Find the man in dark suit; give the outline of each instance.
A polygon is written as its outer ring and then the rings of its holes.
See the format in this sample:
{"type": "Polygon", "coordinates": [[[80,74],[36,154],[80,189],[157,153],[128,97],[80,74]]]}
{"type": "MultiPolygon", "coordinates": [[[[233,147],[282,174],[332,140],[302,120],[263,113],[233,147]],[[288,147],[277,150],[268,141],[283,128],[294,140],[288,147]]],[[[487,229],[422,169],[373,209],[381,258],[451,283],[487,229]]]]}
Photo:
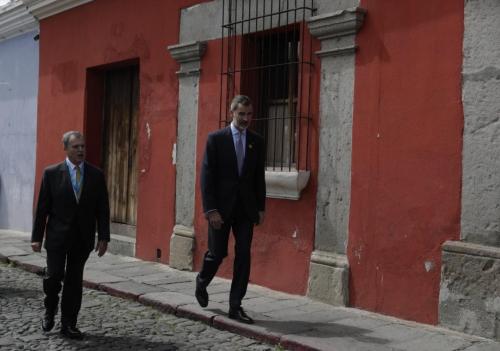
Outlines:
{"type": "Polygon", "coordinates": [[[31,242],[33,251],[40,252],[45,233],[45,248],[47,252],[47,264],[46,275],[43,282],[45,314],[42,320],[42,329],[49,332],[54,326],[54,318],[57,312],[60,289],[63,281],[63,289],[61,303],[61,335],[75,339],[81,339],[84,335],[76,328],[77,318],[81,306],[83,273],[85,263],[95,244],[96,223],[98,234],[98,242],[95,249],[100,257],[105,254],[110,237],[109,220],[109,204],[106,183],[102,171],[84,161],[85,157],[85,141],[81,132],[71,131],[64,134],[63,143],[67,157],[65,161],[48,167],[43,174],[33,227],[31,242]]]}
{"type": "Polygon", "coordinates": [[[247,96],[238,95],[233,100],[230,106],[232,121],[230,126],[212,133],[208,137],[201,172],[201,187],[204,212],[209,223],[208,234],[208,250],[205,254],[202,268],[197,276],[195,295],[200,305],[206,308],[209,298],[206,288],[214,277],[221,262],[227,255],[229,233],[232,228],[235,241],[235,255],[229,305],[229,317],[245,323],[253,323],[252,318],[246,314],[241,305],[242,300],[246,293],[250,272],[251,245],[254,224],[262,224],[264,219],[265,201],[266,195],[264,161],[265,154],[263,138],[247,129],[253,117],[253,109],[251,101],[247,96]]]}

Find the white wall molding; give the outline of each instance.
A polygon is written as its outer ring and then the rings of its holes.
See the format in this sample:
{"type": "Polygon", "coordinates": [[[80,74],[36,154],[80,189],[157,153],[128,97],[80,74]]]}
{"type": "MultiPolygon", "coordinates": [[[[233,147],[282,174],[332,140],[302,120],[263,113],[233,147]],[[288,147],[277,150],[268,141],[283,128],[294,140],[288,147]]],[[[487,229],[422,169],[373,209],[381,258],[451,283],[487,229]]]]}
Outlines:
{"type": "Polygon", "coordinates": [[[275,198],[293,200],[299,200],[300,198],[301,192],[306,186],[310,177],[310,171],[265,171],[266,187],[266,196],[270,198],[275,198]]]}
{"type": "Polygon", "coordinates": [[[34,17],[30,14],[21,0],[17,0],[8,4],[0,9],[0,41],[12,38],[19,35],[39,29],[38,28],[38,23],[34,17]]]}
{"type": "Polygon", "coordinates": [[[311,34],[321,40],[348,35],[355,35],[362,25],[366,14],[366,9],[356,7],[340,10],[334,12],[312,17],[307,21],[311,34]]]}
{"type": "Polygon", "coordinates": [[[169,265],[174,268],[184,270],[193,270],[193,253],[195,241],[195,234],[193,225],[195,213],[195,196],[193,191],[196,183],[196,152],[199,90],[200,62],[206,50],[206,43],[198,41],[189,41],[167,47],[171,55],[180,65],[180,69],[177,73],[179,80],[179,94],[177,122],[176,163],[176,191],[175,214],[175,223],[170,243],[170,256],[169,265]]]}
{"type": "Polygon", "coordinates": [[[192,42],[184,43],[168,46],[167,48],[171,55],[180,65],[180,70],[176,72],[179,77],[194,75],[199,75],[200,71],[200,61],[204,54],[207,46],[206,42],[195,41],[197,42],[192,42]]]}
{"type": "Polygon", "coordinates": [[[311,17],[307,22],[311,34],[321,41],[321,50],[315,53],[321,58],[319,130],[319,160],[314,252],[311,257],[309,276],[308,296],[318,300],[336,305],[347,305],[349,293],[348,281],[349,268],[346,250],[348,235],[351,187],[352,134],[354,95],[356,34],[362,25],[367,11],[358,7],[350,7],[311,17]]]}
{"type": "Polygon", "coordinates": [[[16,36],[39,29],[39,20],[46,18],[73,8],[90,2],[95,0],[16,0],[0,8],[0,41],[12,38],[16,36]]]}
{"type": "Polygon", "coordinates": [[[28,10],[36,19],[40,20],[57,14],[66,11],[75,7],[83,5],[90,2],[95,0],[21,0],[26,6],[28,10]]]}

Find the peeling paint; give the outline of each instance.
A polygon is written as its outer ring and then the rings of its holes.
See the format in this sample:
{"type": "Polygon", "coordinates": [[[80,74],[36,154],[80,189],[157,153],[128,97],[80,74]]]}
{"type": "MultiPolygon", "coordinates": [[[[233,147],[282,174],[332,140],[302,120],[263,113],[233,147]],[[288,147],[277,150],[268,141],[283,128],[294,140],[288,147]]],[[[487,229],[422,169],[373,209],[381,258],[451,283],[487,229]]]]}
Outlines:
{"type": "Polygon", "coordinates": [[[429,260],[424,262],[424,266],[426,271],[429,272],[432,270],[433,270],[434,266],[435,266],[433,261],[429,260]]]}
{"type": "Polygon", "coordinates": [[[176,143],[173,144],[172,155],[172,164],[175,165],[176,165],[176,143]]]}
{"type": "Polygon", "coordinates": [[[361,255],[363,250],[362,247],[360,247],[354,250],[354,255],[357,259],[359,264],[361,260],[361,255]]]}
{"type": "Polygon", "coordinates": [[[149,124],[147,121],[146,125],[146,129],[148,141],[149,140],[151,139],[151,129],[149,124]]]}

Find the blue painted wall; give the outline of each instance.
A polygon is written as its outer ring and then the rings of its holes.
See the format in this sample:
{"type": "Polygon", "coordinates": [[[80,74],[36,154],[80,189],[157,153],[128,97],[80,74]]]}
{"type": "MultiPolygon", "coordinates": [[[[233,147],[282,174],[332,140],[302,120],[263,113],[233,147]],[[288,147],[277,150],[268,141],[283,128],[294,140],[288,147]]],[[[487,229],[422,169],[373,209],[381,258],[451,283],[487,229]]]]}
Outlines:
{"type": "Polygon", "coordinates": [[[33,32],[0,42],[0,229],[9,229],[23,231],[31,231],[35,167],[38,78],[39,43],[32,38],[37,34],[33,32]]]}

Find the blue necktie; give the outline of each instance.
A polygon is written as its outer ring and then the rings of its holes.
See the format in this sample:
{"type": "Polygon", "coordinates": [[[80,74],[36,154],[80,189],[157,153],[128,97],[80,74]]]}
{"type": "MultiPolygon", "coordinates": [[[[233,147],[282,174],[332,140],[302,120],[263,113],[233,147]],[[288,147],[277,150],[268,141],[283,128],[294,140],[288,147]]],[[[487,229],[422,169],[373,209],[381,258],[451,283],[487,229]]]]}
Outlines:
{"type": "Polygon", "coordinates": [[[244,148],[242,138],[242,133],[238,133],[238,139],[236,145],[237,167],[238,165],[238,173],[241,177],[243,167],[244,159],[244,148]]]}
{"type": "Polygon", "coordinates": [[[76,189],[77,201],[80,198],[82,189],[81,182],[81,170],[79,166],[77,166],[75,167],[76,173],[76,189]]]}

